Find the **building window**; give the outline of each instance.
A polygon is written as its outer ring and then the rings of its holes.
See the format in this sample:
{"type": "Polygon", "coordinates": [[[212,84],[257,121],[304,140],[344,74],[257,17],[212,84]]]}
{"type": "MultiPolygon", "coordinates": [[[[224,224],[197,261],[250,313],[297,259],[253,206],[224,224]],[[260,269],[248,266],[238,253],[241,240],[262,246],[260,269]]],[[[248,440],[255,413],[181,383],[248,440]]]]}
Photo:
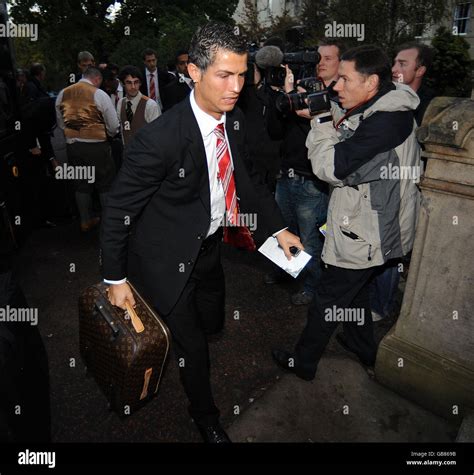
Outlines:
{"type": "Polygon", "coordinates": [[[462,3],[456,6],[454,10],[453,30],[454,34],[463,35],[469,32],[469,24],[471,13],[471,2],[467,3],[462,3]]]}

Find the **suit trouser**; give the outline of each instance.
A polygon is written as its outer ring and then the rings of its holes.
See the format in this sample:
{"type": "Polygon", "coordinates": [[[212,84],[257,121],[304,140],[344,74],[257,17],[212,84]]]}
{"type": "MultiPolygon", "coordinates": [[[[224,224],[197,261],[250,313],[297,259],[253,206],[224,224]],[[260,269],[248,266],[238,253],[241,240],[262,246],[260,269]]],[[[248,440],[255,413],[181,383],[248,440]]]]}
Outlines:
{"type": "Polygon", "coordinates": [[[219,412],[213,400],[210,382],[210,364],[207,339],[206,335],[216,333],[223,328],[225,292],[224,274],[220,259],[220,240],[221,234],[217,233],[204,241],[190,277],[175,307],[165,318],[172,335],[174,352],[178,362],[181,380],[190,403],[189,410],[191,416],[196,422],[206,425],[216,423],[219,417],[219,412]]]}
{"type": "Polygon", "coordinates": [[[322,275],[313,300],[309,308],[306,326],[295,348],[295,364],[306,376],[314,376],[320,359],[334,331],[339,323],[343,323],[343,329],[348,344],[358,355],[362,360],[372,364],[375,360],[377,347],[374,339],[370,300],[369,279],[380,267],[356,270],[324,265],[322,275]]]}

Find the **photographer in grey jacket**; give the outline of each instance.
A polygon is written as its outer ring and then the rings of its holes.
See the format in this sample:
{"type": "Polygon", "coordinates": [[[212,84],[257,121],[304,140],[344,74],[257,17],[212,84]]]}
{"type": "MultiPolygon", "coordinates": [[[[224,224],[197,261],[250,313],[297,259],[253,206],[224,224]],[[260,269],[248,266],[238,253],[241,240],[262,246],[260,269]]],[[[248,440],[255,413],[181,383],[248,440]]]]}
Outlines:
{"type": "Polygon", "coordinates": [[[339,323],[343,323],[344,334],[337,335],[338,340],[346,349],[355,353],[365,366],[374,366],[377,348],[373,333],[368,282],[378,268],[390,259],[404,256],[412,249],[419,204],[419,191],[417,186],[420,170],[420,150],[414,134],[416,125],[413,114],[419,103],[417,95],[406,85],[392,83],[390,59],[376,46],[361,46],[343,53],[339,69],[339,80],[333,89],[338,93],[341,107],[332,102],[332,110],[315,116],[311,123],[312,128],[306,142],[313,171],[320,179],[331,185],[325,240],[322,256],[324,270],[314,299],[309,309],[307,323],[293,353],[281,350],[273,350],[273,358],[280,367],[306,380],[314,379],[318,363],[331,336],[339,323]]]}

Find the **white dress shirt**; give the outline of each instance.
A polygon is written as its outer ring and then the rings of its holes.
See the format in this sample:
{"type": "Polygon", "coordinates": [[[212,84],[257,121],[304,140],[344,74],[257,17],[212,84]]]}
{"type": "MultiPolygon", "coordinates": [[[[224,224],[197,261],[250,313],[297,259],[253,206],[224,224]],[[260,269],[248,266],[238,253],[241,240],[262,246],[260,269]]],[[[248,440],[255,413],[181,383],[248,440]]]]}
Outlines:
{"type": "Polygon", "coordinates": [[[119,82],[116,92],[111,94],[110,96],[112,103],[114,107],[115,108],[118,103],[119,100],[124,97],[124,94],[123,87],[120,81],[119,82]]]}
{"type": "MultiPolygon", "coordinates": [[[[151,100],[147,100],[145,107],[144,118],[147,123],[151,122],[161,115],[161,110],[159,106],[155,101],[151,100]]],[[[142,92],[138,92],[136,96],[130,99],[129,100],[126,96],[119,100],[117,107],[117,113],[119,120],[123,101],[130,101],[132,104],[132,111],[134,115],[140,101],[143,96],[142,92]]]]}
{"type": "MultiPolygon", "coordinates": [[[[197,104],[195,98],[194,89],[190,94],[190,99],[191,107],[197,121],[203,141],[207,160],[209,175],[210,202],[211,204],[211,219],[208,231],[207,236],[214,234],[222,223],[225,212],[225,197],[223,187],[221,182],[218,178],[218,167],[216,151],[217,137],[214,132],[215,128],[222,123],[225,129],[226,115],[224,113],[219,121],[201,109],[197,104]]],[[[225,136],[227,144],[229,144],[226,131],[225,136]]],[[[231,154],[230,148],[228,145],[229,154],[231,154]]]]}
{"type": "MultiPolygon", "coordinates": [[[[119,123],[115,109],[108,94],[104,91],[97,88],[94,95],[94,101],[96,106],[103,116],[108,135],[112,137],[118,133],[119,127],[119,123]]],[[[64,131],[65,126],[62,114],[60,108],[63,97],[63,89],[58,95],[55,104],[56,110],[57,124],[64,131]]],[[[103,142],[102,140],[88,139],[67,138],[66,141],[69,144],[76,142],[75,141],[92,143],[103,142]]],[[[83,78],[78,82],[86,82],[92,85],[92,82],[83,78]]]]}

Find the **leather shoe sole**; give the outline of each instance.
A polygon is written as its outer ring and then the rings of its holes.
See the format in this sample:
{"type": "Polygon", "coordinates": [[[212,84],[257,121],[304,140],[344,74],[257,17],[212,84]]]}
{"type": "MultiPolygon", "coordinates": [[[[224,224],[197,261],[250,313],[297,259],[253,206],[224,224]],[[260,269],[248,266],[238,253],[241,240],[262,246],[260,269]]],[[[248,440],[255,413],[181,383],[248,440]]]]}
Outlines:
{"type": "Polygon", "coordinates": [[[277,349],[273,349],[272,352],[272,356],[277,366],[287,372],[291,372],[301,379],[306,381],[310,381],[314,379],[314,375],[309,375],[304,373],[294,366],[294,359],[293,355],[286,351],[277,349]]]}
{"type": "Polygon", "coordinates": [[[225,431],[219,423],[212,425],[203,425],[196,423],[197,428],[198,428],[205,443],[232,443],[229,437],[225,431]]]}

